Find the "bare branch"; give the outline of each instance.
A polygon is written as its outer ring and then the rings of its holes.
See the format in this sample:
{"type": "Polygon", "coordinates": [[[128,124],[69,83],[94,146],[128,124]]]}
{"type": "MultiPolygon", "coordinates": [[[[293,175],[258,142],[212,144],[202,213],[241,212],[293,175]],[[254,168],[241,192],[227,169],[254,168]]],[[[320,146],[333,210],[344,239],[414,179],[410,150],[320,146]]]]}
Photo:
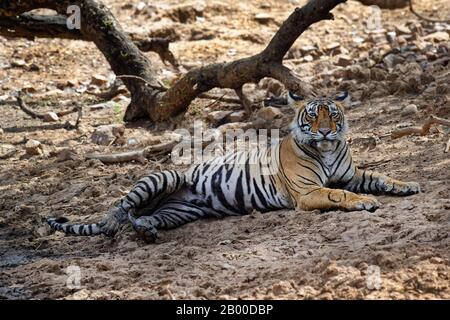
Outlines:
{"type": "Polygon", "coordinates": [[[84,157],[87,159],[96,159],[101,161],[104,163],[115,163],[124,162],[137,161],[143,164],[145,163],[147,158],[153,155],[160,155],[170,153],[175,146],[178,142],[176,139],[171,141],[162,143],[146,147],[146,148],[138,150],[111,154],[102,154],[98,153],[88,154],[84,157]]]}
{"type": "Polygon", "coordinates": [[[439,125],[450,126],[450,120],[445,119],[437,117],[433,115],[431,115],[425,122],[421,127],[418,126],[402,128],[394,131],[391,134],[392,139],[396,139],[404,136],[411,135],[419,135],[423,136],[428,134],[430,130],[433,125],[439,125]]]}

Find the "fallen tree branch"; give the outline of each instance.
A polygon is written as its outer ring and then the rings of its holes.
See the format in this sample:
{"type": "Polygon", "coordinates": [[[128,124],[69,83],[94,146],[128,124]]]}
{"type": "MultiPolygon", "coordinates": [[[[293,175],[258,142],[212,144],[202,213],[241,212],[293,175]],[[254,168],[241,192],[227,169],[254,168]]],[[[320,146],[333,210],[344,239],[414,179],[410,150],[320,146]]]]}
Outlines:
{"type": "Polygon", "coordinates": [[[437,117],[433,115],[431,115],[425,122],[421,127],[418,126],[402,128],[397,130],[394,130],[391,134],[391,138],[394,139],[409,135],[418,135],[423,136],[428,134],[430,130],[433,125],[439,125],[450,126],[450,120],[445,119],[437,117]]]}
{"type": "Polygon", "coordinates": [[[446,147],[444,151],[446,153],[448,153],[450,150],[450,137],[447,142],[446,147]]]}
{"type": "MultiPolygon", "coordinates": [[[[32,118],[39,119],[46,121],[51,121],[49,113],[39,113],[32,110],[27,106],[23,99],[21,95],[20,95],[16,98],[17,100],[17,104],[23,112],[31,116],[32,118]]],[[[58,118],[72,113],[80,112],[81,108],[78,106],[71,109],[54,113],[58,118]]],[[[57,119],[53,119],[53,121],[59,120],[57,119]]]]}
{"type": "Polygon", "coordinates": [[[164,92],[154,88],[159,86],[150,62],[122,29],[120,25],[111,13],[101,2],[92,0],[21,0],[20,2],[4,1],[0,3],[0,16],[6,16],[13,17],[36,8],[47,8],[55,10],[61,15],[65,15],[68,5],[77,5],[82,8],[81,12],[81,27],[79,31],[85,39],[91,40],[104,55],[116,75],[132,75],[143,78],[151,87],[136,79],[124,79],[124,82],[131,94],[131,101],[124,115],[124,121],[132,121],[142,118],[149,118],[154,122],[166,121],[186,111],[192,101],[203,93],[217,87],[237,90],[247,83],[256,83],[264,77],[273,77],[281,82],[290,90],[307,96],[310,92],[309,86],[291,73],[282,63],[283,58],[298,37],[313,24],[322,20],[334,19],[330,11],[345,0],[310,0],[302,8],[296,8],[279,29],[263,51],[253,56],[226,63],[215,63],[189,71],[164,92]]]}
{"type": "Polygon", "coordinates": [[[180,141],[174,140],[172,141],[166,142],[150,146],[143,149],[132,151],[128,151],[119,153],[109,154],[96,153],[88,154],[85,157],[86,160],[93,159],[99,160],[104,163],[117,163],[135,161],[145,164],[147,158],[151,156],[160,155],[164,155],[171,152],[174,146],[180,141]]]}

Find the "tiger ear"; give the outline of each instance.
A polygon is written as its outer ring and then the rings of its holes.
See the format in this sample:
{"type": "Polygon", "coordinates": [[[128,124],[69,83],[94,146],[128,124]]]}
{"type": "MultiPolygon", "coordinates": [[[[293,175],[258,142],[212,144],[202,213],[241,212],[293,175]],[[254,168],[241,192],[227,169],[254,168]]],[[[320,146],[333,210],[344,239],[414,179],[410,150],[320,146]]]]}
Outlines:
{"type": "Polygon", "coordinates": [[[287,100],[289,106],[294,107],[298,105],[298,102],[304,100],[304,98],[302,95],[298,95],[292,92],[293,91],[288,91],[287,100]]]}
{"type": "Polygon", "coordinates": [[[344,91],[337,93],[334,98],[334,100],[339,101],[344,101],[348,96],[348,91],[344,91]]]}

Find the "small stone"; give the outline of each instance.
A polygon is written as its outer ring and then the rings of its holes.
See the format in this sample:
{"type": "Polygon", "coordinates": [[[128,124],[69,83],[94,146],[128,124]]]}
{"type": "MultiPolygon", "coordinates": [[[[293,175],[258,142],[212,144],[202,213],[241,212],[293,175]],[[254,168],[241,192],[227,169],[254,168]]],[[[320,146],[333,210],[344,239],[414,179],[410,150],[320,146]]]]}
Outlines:
{"type": "Polygon", "coordinates": [[[67,80],[67,86],[70,87],[76,87],[78,85],[78,81],[76,80],[67,80]]]}
{"type": "Polygon", "coordinates": [[[262,119],[267,121],[271,121],[275,119],[280,118],[282,117],[282,113],[278,108],[272,107],[263,107],[258,111],[257,116],[262,119]]]}
{"type": "Polygon", "coordinates": [[[365,39],[361,37],[356,36],[352,38],[353,40],[353,42],[357,43],[355,44],[360,44],[364,42],[365,40],[365,39]]]}
{"type": "Polygon", "coordinates": [[[389,54],[383,58],[383,61],[388,68],[390,69],[395,67],[396,65],[401,64],[406,60],[402,57],[398,55],[394,54],[389,54]]]}
{"type": "Polygon", "coordinates": [[[424,37],[423,38],[423,39],[428,40],[433,40],[439,42],[444,41],[448,41],[450,40],[450,36],[447,32],[443,31],[437,31],[439,32],[435,32],[424,37]]]}
{"type": "Polygon", "coordinates": [[[97,74],[95,75],[93,75],[91,79],[91,84],[98,86],[102,86],[108,84],[108,78],[107,78],[104,76],[97,74]]]}
{"type": "Polygon", "coordinates": [[[116,139],[120,138],[124,135],[125,129],[123,125],[111,124],[113,125],[105,125],[97,127],[95,131],[93,133],[91,137],[91,141],[96,144],[101,145],[109,145],[113,143],[116,139]]]}
{"type": "Polygon", "coordinates": [[[255,21],[256,21],[261,24],[267,24],[275,20],[274,19],[271,15],[270,15],[266,13],[259,13],[254,16],[255,21]]]}
{"type": "Polygon", "coordinates": [[[300,51],[303,55],[310,54],[313,52],[317,51],[317,47],[315,46],[303,46],[299,48],[300,51]]]}
{"type": "Polygon", "coordinates": [[[348,66],[352,64],[352,60],[353,60],[350,56],[342,54],[341,55],[340,54],[337,62],[336,65],[343,67],[344,67],[348,66]]]}
{"type": "Polygon", "coordinates": [[[430,263],[435,264],[440,264],[444,263],[444,260],[442,258],[438,257],[432,257],[429,259],[430,263]]]}
{"type": "Polygon", "coordinates": [[[418,113],[418,109],[416,105],[414,104],[410,104],[403,108],[403,110],[401,112],[402,115],[407,115],[416,114],[418,113]]]}
{"type": "Polygon", "coordinates": [[[307,55],[303,57],[303,60],[306,62],[312,62],[314,60],[313,56],[309,55],[307,55]]]}
{"type": "Polygon", "coordinates": [[[53,112],[49,112],[45,114],[44,115],[43,121],[46,122],[54,122],[59,120],[59,118],[57,114],[53,112]]]}
{"type": "Polygon", "coordinates": [[[59,151],[57,155],[57,162],[63,162],[69,160],[75,160],[77,159],[77,155],[75,151],[69,148],[64,148],[59,151]]]}
{"type": "Polygon", "coordinates": [[[129,140],[128,138],[127,144],[130,145],[135,145],[139,144],[139,141],[137,139],[131,138],[129,140]]]}
{"type": "Polygon", "coordinates": [[[228,116],[228,120],[231,122],[240,122],[244,121],[246,116],[246,112],[244,111],[237,111],[232,113],[228,116]]]}
{"type": "Polygon", "coordinates": [[[325,51],[330,52],[337,52],[340,47],[340,43],[338,42],[333,42],[331,43],[326,46],[325,47],[325,51]]]}
{"type": "Polygon", "coordinates": [[[28,140],[25,146],[25,149],[27,154],[32,156],[36,155],[40,155],[43,153],[43,149],[41,144],[40,142],[36,140],[31,139],[29,140],[28,140]]]}
{"type": "Polygon", "coordinates": [[[398,35],[406,35],[411,34],[411,31],[407,26],[403,25],[399,25],[395,27],[395,30],[398,35]]]}
{"type": "Polygon", "coordinates": [[[29,85],[24,85],[21,90],[22,91],[26,93],[33,93],[37,92],[37,90],[33,85],[27,84],[29,85]]]}
{"type": "Polygon", "coordinates": [[[20,59],[13,59],[11,63],[11,66],[14,67],[20,67],[18,68],[26,66],[26,62],[24,60],[20,59]]]}
{"type": "Polygon", "coordinates": [[[8,144],[0,144],[0,159],[6,159],[12,156],[16,152],[16,148],[12,145],[8,144]]]}
{"type": "Polygon", "coordinates": [[[215,124],[220,124],[224,123],[225,119],[233,112],[231,111],[212,111],[214,112],[210,112],[207,117],[207,120],[215,124]]]}
{"type": "Polygon", "coordinates": [[[0,136],[3,135],[4,131],[1,127],[0,130],[0,136]]]}
{"type": "Polygon", "coordinates": [[[395,42],[396,38],[396,32],[395,32],[391,31],[393,32],[388,32],[386,33],[386,37],[389,43],[393,44],[395,42]]]}
{"type": "Polygon", "coordinates": [[[139,12],[143,10],[146,6],[146,3],[142,1],[140,2],[136,5],[136,11],[139,12]]]}

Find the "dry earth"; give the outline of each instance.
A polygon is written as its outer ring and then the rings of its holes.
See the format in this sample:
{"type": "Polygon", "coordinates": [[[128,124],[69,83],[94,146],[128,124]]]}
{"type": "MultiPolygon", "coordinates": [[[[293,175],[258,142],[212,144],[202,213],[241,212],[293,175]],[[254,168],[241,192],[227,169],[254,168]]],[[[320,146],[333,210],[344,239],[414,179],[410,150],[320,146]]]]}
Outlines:
{"type": "MultiPolygon", "coordinates": [[[[128,226],[115,239],[72,237],[50,232],[42,221],[44,217],[64,215],[74,221],[86,222],[100,219],[117,200],[124,195],[139,177],[152,170],[180,168],[168,161],[106,165],[97,160],[84,160],[84,154],[94,151],[134,150],[139,146],[100,146],[91,142],[91,134],[99,125],[119,123],[129,99],[125,93],[99,110],[85,111],[78,130],[48,129],[52,124],[32,119],[14,105],[13,90],[22,89],[30,93],[26,100],[33,109],[39,112],[64,110],[73,105],[87,106],[102,102],[86,92],[103,89],[91,84],[92,75],[110,76],[111,72],[105,60],[92,44],[79,41],[39,39],[35,41],[0,39],[1,156],[15,149],[15,154],[0,160],[0,299],[217,299],[285,299],[450,299],[450,257],[449,252],[450,210],[450,153],[444,153],[450,130],[442,126],[433,128],[427,136],[408,136],[393,140],[388,133],[398,128],[422,123],[431,113],[450,120],[449,24],[428,24],[419,20],[407,10],[382,11],[379,31],[371,9],[351,0],[334,10],[336,20],[317,23],[299,39],[286,57],[285,63],[324,93],[346,88],[353,95],[347,111],[351,130],[350,137],[357,163],[400,179],[421,182],[422,194],[404,198],[381,196],[382,208],[374,212],[304,212],[284,211],[197,222],[171,231],[161,232],[157,244],[145,245],[128,226]],[[71,289],[66,286],[68,266],[79,266],[81,273],[81,289],[71,289]],[[28,139],[39,140],[43,146],[42,155],[26,156],[25,144],[28,139]],[[73,151],[71,160],[58,155],[64,148],[73,151]],[[388,43],[386,33],[397,31],[394,43],[388,43]]],[[[167,36],[173,40],[171,48],[184,70],[215,61],[228,61],[259,52],[298,1],[224,1],[188,2],[165,0],[138,10],[138,1],[107,0],[108,4],[125,29],[137,33],[167,36]],[[268,15],[257,21],[254,14],[268,15]]],[[[190,127],[194,119],[204,119],[212,110],[239,110],[241,106],[196,99],[179,127],[190,127]]],[[[125,140],[151,145],[161,141],[162,130],[144,122],[125,126],[125,140]]],[[[267,80],[259,85],[248,85],[244,92],[257,101],[278,88],[276,84],[267,80]]],[[[434,7],[417,0],[418,8],[429,15],[449,16],[450,8],[445,0],[435,2],[434,7]]],[[[162,80],[168,84],[176,75],[176,71],[160,62],[156,54],[148,53],[162,80]]],[[[272,126],[282,126],[289,120],[290,112],[280,121],[273,121],[272,126]]],[[[76,114],[61,118],[61,123],[75,120],[76,114]]],[[[216,94],[233,93],[226,90],[215,90],[216,94]]]]}

